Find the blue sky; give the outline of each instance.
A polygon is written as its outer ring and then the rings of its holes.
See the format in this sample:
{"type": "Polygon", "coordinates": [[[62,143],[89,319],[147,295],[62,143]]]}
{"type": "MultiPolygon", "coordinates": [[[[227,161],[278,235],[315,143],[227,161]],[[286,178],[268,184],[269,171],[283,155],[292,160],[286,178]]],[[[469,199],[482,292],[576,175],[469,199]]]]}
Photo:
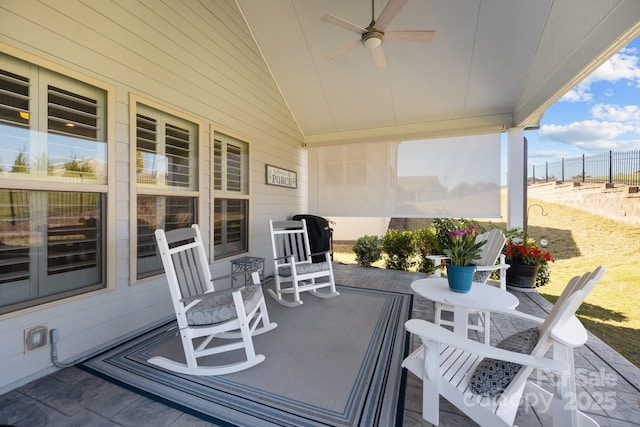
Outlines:
{"type": "MultiPolygon", "coordinates": [[[[564,159],[610,151],[640,150],[640,37],[631,42],[547,109],[541,121],[539,130],[524,132],[528,142],[528,159],[529,171],[532,164],[542,168],[546,161],[553,162],[564,159]]],[[[506,165],[503,161],[503,171],[506,172],[506,165]]]]}

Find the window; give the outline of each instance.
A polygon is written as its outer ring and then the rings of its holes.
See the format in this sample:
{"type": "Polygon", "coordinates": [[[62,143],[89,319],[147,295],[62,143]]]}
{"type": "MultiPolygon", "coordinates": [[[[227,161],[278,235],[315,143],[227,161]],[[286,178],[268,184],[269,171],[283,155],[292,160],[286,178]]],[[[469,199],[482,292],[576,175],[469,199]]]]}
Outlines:
{"type": "Polygon", "coordinates": [[[162,262],[157,250],[154,233],[157,228],[168,230],[187,227],[195,223],[197,216],[198,194],[198,124],[172,114],[133,101],[136,106],[135,149],[136,216],[137,221],[136,234],[137,238],[136,253],[136,278],[140,279],[162,273],[162,262]]]}
{"type": "Polygon", "coordinates": [[[233,137],[212,130],[213,140],[212,146],[213,152],[213,187],[213,232],[214,256],[216,260],[248,251],[249,221],[249,144],[233,137]]]}
{"type": "Polygon", "coordinates": [[[106,93],[107,91],[0,53],[0,221],[0,314],[10,312],[106,287],[105,262],[105,242],[107,183],[106,93]]]}

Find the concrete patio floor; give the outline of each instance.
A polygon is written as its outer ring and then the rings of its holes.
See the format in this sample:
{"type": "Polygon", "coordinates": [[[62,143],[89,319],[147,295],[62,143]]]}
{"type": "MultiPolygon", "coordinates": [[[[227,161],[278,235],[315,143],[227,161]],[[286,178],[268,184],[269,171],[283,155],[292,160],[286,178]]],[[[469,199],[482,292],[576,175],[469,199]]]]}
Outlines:
{"type": "MultiPolygon", "coordinates": [[[[29,427],[42,426],[172,426],[216,426],[194,416],[112,384],[72,366],[32,382],[0,396],[0,424],[29,427]]],[[[599,422],[601,426],[640,426],[640,368],[634,366],[595,336],[590,334],[589,342],[576,353],[576,364],[582,374],[579,380],[578,401],[581,408],[599,422]]],[[[334,267],[336,282],[342,285],[411,293],[410,284],[424,274],[345,265],[336,263],[334,267]]],[[[421,416],[422,382],[408,373],[404,403],[403,426],[431,426],[421,416]]],[[[543,317],[552,305],[536,293],[515,292],[520,301],[518,310],[543,317]]],[[[440,426],[472,426],[477,425],[447,402],[441,400],[440,426]]],[[[491,336],[493,342],[530,325],[517,324],[506,318],[493,314],[491,336]]],[[[541,426],[549,423],[550,419],[542,419],[530,408],[522,407],[516,419],[516,425],[523,427],[541,426]]],[[[416,295],[413,304],[413,317],[433,320],[433,303],[416,295]]],[[[412,348],[418,344],[414,338],[412,348]]]]}

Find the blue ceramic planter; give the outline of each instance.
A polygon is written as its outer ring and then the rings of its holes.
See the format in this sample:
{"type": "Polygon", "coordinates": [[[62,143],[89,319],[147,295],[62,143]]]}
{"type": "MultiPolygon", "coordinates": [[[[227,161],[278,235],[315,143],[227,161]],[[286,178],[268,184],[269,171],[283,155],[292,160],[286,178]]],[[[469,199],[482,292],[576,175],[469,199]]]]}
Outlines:
{"type": "Polygon", "coordinates": [[[459,266],[447,265],[447,277],[450,289],[455,292],[465,293],[470,291],[471,287],[476,266],[459,266]]]}

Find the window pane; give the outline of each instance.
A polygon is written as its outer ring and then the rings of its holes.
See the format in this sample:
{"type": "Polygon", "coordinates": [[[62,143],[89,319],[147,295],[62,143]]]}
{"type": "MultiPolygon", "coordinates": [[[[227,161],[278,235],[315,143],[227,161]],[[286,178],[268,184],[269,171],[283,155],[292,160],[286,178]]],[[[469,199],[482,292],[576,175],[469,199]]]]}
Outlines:
{"type": "Polygon", "coordinates": [[[248,200],[228,199],[216,199],[214,203],[214,253],[216,258],[220,258],[248,251],[248,200]]]}
{"type": "Polygon", "coordinates": [[[192,152],[189,130],[180,128],[169,124],[167,124],[165,129],[166,133],[166,149],[168,165],[167,178],[169,186],[189,188],[190,182],[191,150],[192,152]]]}
{"type": "Polygon", "coordinates": [[[213,187],[215,191],[247,195],[249,194],[248,176],[249,162],[249,152],[247,143],[228,136],[223,134],[216,133],[214,137],[213,146],[214,153],[213,162],[213,187]]]}
{"type": "Polygon", "coordinates": [[[76,94],[66,90],[49,85],[48,88],[48,129],[49,133],[57,134],[87,139],[96,141],[98,138],[98,106],[96,100],[76,94]]]}
{"type": "Polygon", "coordinates": [[[30,269],[30,252],[29,247],[31,240],[31,226],[30,221],[31,213],[29,196],[28,192],[22,191],[0,190],[0,288],[6,283],[20,281],[29,280],[31,276],[30,269]]]}
{"type": "Polygon", "coordinates": [[[0,123],[26,128],[29,126],[29,78],[12,73],[6,70],[0,69],[0,123]]]}
{"type": "Polygon", "coordinates": [[[214,257],[218,259],[248,251],[249,169],[249,144],[245,142],[221,133],[214,132],[213,139],[213,209],[214,257]],[[233,198],[224,197],[225,193],[229,194],[233,193],[233,198]]]}
{"type": "Polygon", "coordinates": [[[141,184],[157,184],[158,172],[165,169],[164,162],[161,156],[156,154],[158,151],[157,147],[158,143],[157,126],[157,121],[153,118],[145,116],[141,114],[137,114],[136,119],[136,142],[137,146],[136,157],[136,168],[137,182],[141,184]]]}
{"type": "Polygon", "coordinates": [[[221,191],[223,190],[222,166],[223,156],[223,143],[218,139],[214,139],[214,156],[213,160],[214,164],[213,177],[214,190],[221,191]]]}
{"type": "Polygon", "coordinates": [[[100,218],[97,214],[101,209],[101,195],[94,193],[55,192],[48,195],[47,271],[50,276],[66,272],[92,269],[100,266],[101,243],[102,239],[100,218]]]}
{"type": "Polygon", "coordinates": [[[100,140],[104,132],[104,124],[99,115],[99,108],[105,108],[99,104],[99,100],[57,87],[49,85],[47,92],[48,101],[47,116],[48,135],[47,139],[48,175],[73,182],[93,182],[105,185],[107,176],[106,159],[106,143],[100,140]]]}
{"type": "Polygon", "coordinates": [[[242,151],[240,146],[232,144],[227,144],[227,191],[232,192],[242,192],[242,181],[243,173],[241,159],[242,161],[242,151]]]}
{"type": "Polygon", "coordinates": [[[175,229],[188,227],[192,225],[196,216],[195,208],[197,199],[188,197],[137,195],[137,216],[138,220],[137,235],[137,279],[161,273],[163,271],[161,259],[157,251],[157,246],[154,233],[157,228],[161,228],[167,231],[175,229]]]}
{"type": "Polygon", "coordinates": [[[167,188],[178,190],[196,190],[198,185],[197,178],[198,174],[197,125],[164,112],[147,107],[143,105],[138,105],[138,112],[136,116],[136,175],[137,183],[143,187],[167,188]]]}
{"type": "Polygon", "coordinates": [[[104,220],[104,195],[97,193],[29,191],[17,191],[2,189],[0,193],[0,279],[0,314],[90,291],[105,287],[104,272],[104,220]]]}
{"type": "Polygon", "coordinates": [[[0,55],[0,65],[13,66],[21,70],[24,76],[0,67],[0,173],[8,178],[55,180],[56,181],[106,184],[107,172],[106,121],[105,108],[107,94],[102,90],[32,65],[13,60],[8,61],[6,56],[0,55]],[[31,100],[38,92],[42,88],[41,105],[32,105],[31,100]],[[28,77],[29,72],[34,76],[33,80],[28,77]],[[45,120],[37,120],[40,115],[45,120]]]}
{"type": "Polygon", "coordinates": [[[26,174],[29,170],[28,163],[30,152],[30,135],[29,131],[30,121],[30,81],[28,77],[15,74],[7,70],[0,69],[0,174],[14,173],[26,174]]]}

